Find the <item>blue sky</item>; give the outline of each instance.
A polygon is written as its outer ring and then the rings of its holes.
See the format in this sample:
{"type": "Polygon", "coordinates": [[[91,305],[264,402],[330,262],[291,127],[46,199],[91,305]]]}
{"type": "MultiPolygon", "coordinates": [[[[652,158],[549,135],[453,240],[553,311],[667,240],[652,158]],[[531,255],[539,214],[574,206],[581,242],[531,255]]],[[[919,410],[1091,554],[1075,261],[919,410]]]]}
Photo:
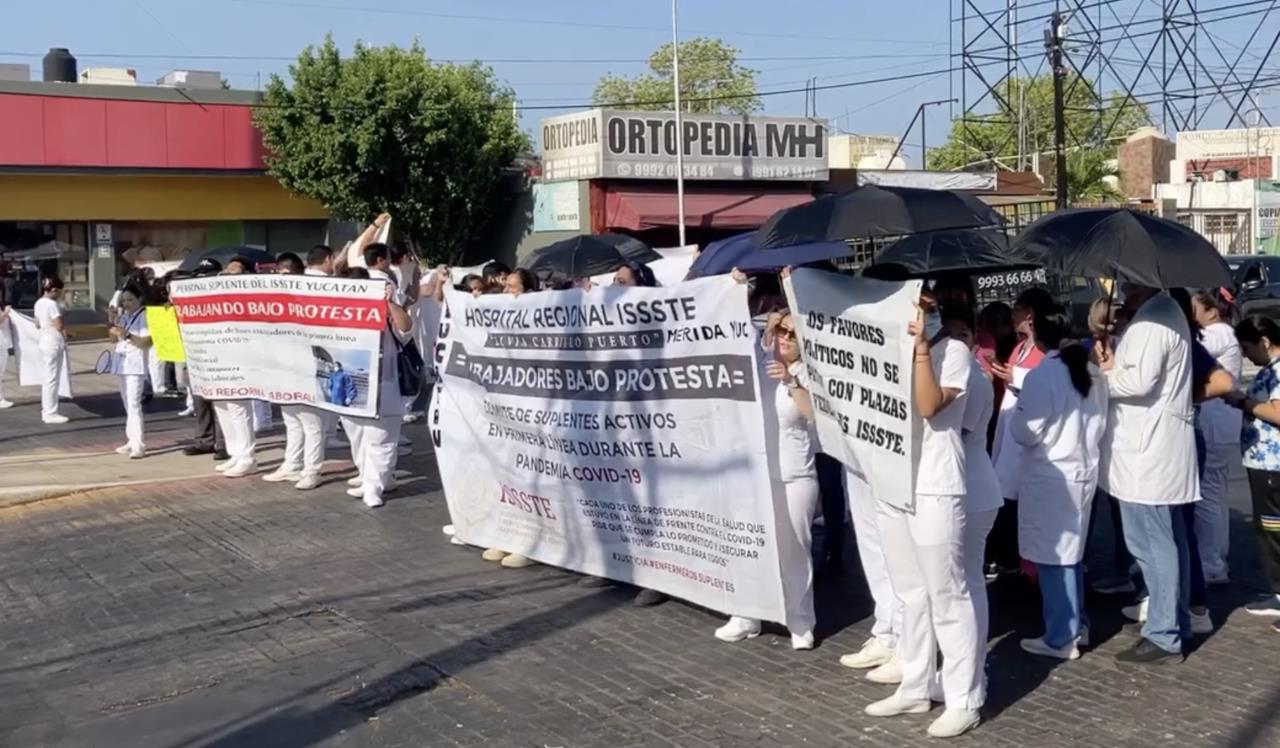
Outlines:
{"type": "MultiPolygon", "coordinates": [[[[580,62],[543,64],[493,62],[496,72],[515,88],[524,107],[586,103],[596,80],[604,73],[631,74],[645,69],[640,61],[670,37],[670,0],[211,0],[68,0],[40,3],[12,1],[4,10],[0,33],[0,62],[28,62],[39,76],[39,54],[51,46],[69,46],[82,65],[134,67],[149,82],[172,68],[218,69],[238,88],[254,88],[259,78],[287,69],[287,60],[259,59],[192,60],[147,58],[142,55],[224,55],[251,58],[288,58],[331,31],[343,48],[354,42],[409,44],[416,36],[433,57],[488,60],[570,58],[580,62]]],[[[748,60],[745,64],[757,69],[760,91],[803,88],[805,79],[816,76],[819,86],[948,69],[949,0],[681,0],[681,36],[716,35],[739,48],[744,58],[846,58],[748,60]]],[[[949,75],[941,74],[902,81],[818,91],[818,112],[843,131],[900,136],[921,101],[951,97],[949,75]]],[[[766,113],[803,114],[804,94],[790,93],[764,98],[766,113]]],[[[941,144],[949,127],[949,108],[931,108],[928,122],[930,144],[941,144]]],[[[524,126],[533,133],[540,118],[559,112],[524,110],[524,126]]],[[[915,164],[919,158],[918,131],[912,133],[906,155],[915,164]]],[[[1218,38],[1228,45],[1233,32],[1223,23],[1218,38]]],[[[978,0],[979,6],[1003,5],[1003,0],[978,0]]],[[[1042,22],[1025,32],[1035,40],[1042,22]]],[[[1205,127],[1222,127],[1224,122],[1206,121],[1205,127]]],[[[1238,21],[1251,30],[1255,18],[1238,21]]]]}

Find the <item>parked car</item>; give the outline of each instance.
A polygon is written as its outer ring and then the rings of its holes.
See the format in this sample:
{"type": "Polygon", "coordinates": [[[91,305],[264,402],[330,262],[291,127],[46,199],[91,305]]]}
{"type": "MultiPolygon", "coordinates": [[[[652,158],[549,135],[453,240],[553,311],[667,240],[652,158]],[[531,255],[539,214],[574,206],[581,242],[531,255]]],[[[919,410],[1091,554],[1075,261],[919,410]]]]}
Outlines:
{"type": "Polygon", "coordinates": [[[1254,314],[1261,314],[1280,320],[1280,256],[1250,255],[1252,256],[1230,256],[1226,258],[1230,266],[1237,257],[1240,263],[1234,266],[1235,307],[1238,318],[1254,314]]]}

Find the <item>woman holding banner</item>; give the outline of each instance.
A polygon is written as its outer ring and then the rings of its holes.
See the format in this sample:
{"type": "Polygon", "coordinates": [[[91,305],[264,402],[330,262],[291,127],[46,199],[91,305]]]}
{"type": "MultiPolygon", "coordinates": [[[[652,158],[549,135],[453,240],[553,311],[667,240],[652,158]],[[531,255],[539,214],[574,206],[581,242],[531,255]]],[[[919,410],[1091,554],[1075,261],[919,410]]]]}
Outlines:
{"type": "Polygon", "coordinates": [[[53,425],[68,423],[69,419],[58,412],[59,392],[64,360],[67,354],[64,326],[60,303],[63,293],[64,282],[56,275],[45,276],[42,284],[43,296],[34,303],[33,313],[38,332],[38,345],[41,361],[45,368],[45,378],[42,384],[42,422],[53,425]]]}
{"type": "MultiPolygon", "coordinates": [[[[311,490],[319,486],[321,470],[325,457],[326,426],[327,421],[325,412],[311,406],[299,404],[282,404],[281,409],[286,435],[284,457],[277,469],[263,476],[265,483],[292,482],[297,490],[311,490]]],[[[303,275],[304,271],[302,260],[294,253],[283,253],[278,258],[277,272],[283,274],[303,275]]]]}
{"type": "Polygon", "coordinates": [[[927,730],[932,737],[956,737],[978,726],[985,696],[984,675],[980,666],[977,613],[965,576],[966,525],[965,451],[962,436],[966,392],[969,388],[972,355],[965,344],[951,338],[943,327],[933,296],[922,293],[917,318],[908,324],[908,331],[915,339],[913,405],[924,421],[915,484],[915,501],[911,511],[880,502],[878,519],[892,587],[903,604],[903,622],[897,649],[903,677],[896,694],[866,706],[868,716],[888,717],[929,712],[936,686],[938,649],[943,657],[941,681],[946,710],[927,730]]]}
{"type": "MultiPolygon", "coordinates": [[[[252,400],[218,400],[213,403],[216,418],[225,442],[225,448],[229,456],[228,460],[215,466],[216,470],[226,477],[234,478],[243,477],[252,473],[257,469],[256,456],[256,439],[253,418],[252,400]]],[[[255,264],[246,258],[235,256],[228,261],[222,274],[226,275],[247,274],[254,273],[255,264]]]]}
{"type": "Polygon", "coordinates": [[[116,343],[112,359],[114,373],[118,374],[120,391],[126,414],[126,443],[116,450],[117,454],[127,455],[132,459],[142,459],[145,455],[144,432],[142,405],[143,392],[148,372],[148,353],[153,348],[143,303],[143,291],[137,285],[127,284],[120,292],[120,307],[114,323],[108,330],[109,336],[116,343]]]}
{"type": "MultiPolygon", "coordinates": [[[[790,527],[778,527],[778,550],[786,612],[786,625],[791,633],[792,646],[796,651],[813,649],[815,619],[812,588],[813,574],[811,544],[811,528],[820,497],[815,462],[815,437],[812,427],[814,415],[801,360],[794,323],[788,310],[771,314],[764,335],[764,344],[774,351],[774,358],[768,363],[767,374],[781,384],[774,390],[779,432],[777,457],[786,493],[786,502],[790,527]]],[[[735,642],[759,636],[761,621],[735,616],[714,632],[721,641],[735,642]]]]}

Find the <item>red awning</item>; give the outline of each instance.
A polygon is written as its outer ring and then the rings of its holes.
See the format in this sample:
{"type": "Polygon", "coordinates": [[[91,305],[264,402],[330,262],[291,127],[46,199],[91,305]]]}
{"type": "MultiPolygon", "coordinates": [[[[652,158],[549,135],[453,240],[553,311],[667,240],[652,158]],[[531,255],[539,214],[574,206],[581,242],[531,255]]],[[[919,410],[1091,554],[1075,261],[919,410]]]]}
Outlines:
{"type": "MultiPolygon", "coordinates": [[[[756,186],[748,189],[727,189],[685,188],[685,224],[690,227],[726,229],[755,229],[777,211],[812,201],[812,195],[807,192],[778,191],[756,186]]],[[[651,187],[617,186],[606,187],[605,204],[605,230],[625,229],[637,231],[655,228],[675,226],[679,220],[674,186],[651,187]]]]}

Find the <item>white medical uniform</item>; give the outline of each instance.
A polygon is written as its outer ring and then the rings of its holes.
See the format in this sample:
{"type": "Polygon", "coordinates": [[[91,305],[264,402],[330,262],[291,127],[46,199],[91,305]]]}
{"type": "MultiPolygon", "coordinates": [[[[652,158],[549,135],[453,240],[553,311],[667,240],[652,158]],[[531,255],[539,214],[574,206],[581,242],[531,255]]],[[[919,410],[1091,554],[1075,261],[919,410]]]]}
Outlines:
{"type": "Polygon", "coordinates": [[[892,649],[896,647],[902,624],[903,605],[895,594],[888,572],[879,524],[877,501],[865,476],[846,467],[844,476],[846,493],[861,566],[873,603],[873,621],[871,633],[883,646],[892,649]]]}
{"type": "Polygon", "coordinates": [[[965,504],[964,572],[977,617],[977,659],[979,672],[983,671],[989,627],[989,611],[984,568],[984,559],[987,537],[1004,502],[1003,494],[991,460],[986,450],[986,437],[994,406],[994,391],[989,380],[976,359],[972,359],[965,399],[962,423],[962,440],[964,447],[965,504]]]}
{"type": "Polygon", "coordinates": [[[1019,481],[1018,471],[1020,467],[1020,447],[1008,432],[1007,426],[1017,404],[1019,392],[1027,375],[1041,358],[1033,341],[1025,338],[1015,349],[1008,363],[1011,371],[1011,379],[1005,387],[999,411],[991,458],[1005,499],[1018,500],[1017,489],[1019,481]]]}
{"type": "Polygon", "coordinates": [[[1022,467],[1020,471],[1019,544],[1021,556],[1034,563],[1058,566],[1073,566],[1081,562],[1087,541],[1091,504],[1096,490],[1101,441],[1106,427],[1107,389],[1098,371],[1090,365],[1093,382],[1087,397],[1082,397],[1072,383],[1068,369],[1055,350],[1026,379],[1010,428],[1011,435],[1022,448],[1022,467]]]}
{"type": "MultiPolygon", "coordinates": [[[[331,412],[318,409],[314,410],[319,413],[322,420],[323,433],[326,440],[334,436],[338,422],[337,416],[331,412]]],[[[330,277],[330,274],[313,267],[306,267],[303,274],[307,276],[318,277],[330,277]]],[[[285,409],[282,405],[282,411],[285,409]]]]}
{"type": "MultiPolygon", "coordinates": [[[[819,489],[815,464],[815,436],[812,424],[801,412],[787,387],[778,384],[775,389],[775,402],[779,431],[778,447],[780,475],[784,483],[789,526],[778,526],[778,549],[787,619],[786,626],[794,634],[812,633],[816,622],[813,603],[812,524],[819,501],[819,489]]],[[[808,388],[802,362],[790,364],[789,370],[802,387],[808,388]]]]}
{"type": "Polygon", "coordinates": [[[153,393],[157,395],[168,391],[166,380],[164,374],[165,368],[165,363],[159,359],[157,349],[153,346],[146,351],[146,369],[145,374],[150,380],[153,393]]]}
{"type": "MultiPolygon", "coordinates": [[[[1199,423],[1205,439],[1206,453],[1200,488],[1203,500],[1197,504],[1195,513],[1196,531],[1200,557],[1205,576],[1210,579],[1222,579],[1228,575],[1227,560],[1229,548],[1229,526],[1230,516],[1227,499],[1230,464],[1239,459],[1242,413],[1216,397],[1200,405],[1199,423]]],[[[1238,385],[1242,376],[1243,356],[1232,327],[1224,322],[1217,322],[1203,329],[1201,343],[1238,385]]]]}
{"type": "Polygon", "coordinates": [[[45,367],[45,376],[42,386],[41,400],[42,406],[42,418],[47,419],[58,414],[58,395],[62,364],[66,353],[66,342],[63,333],[54,328],[54,320],[61,319],[62,313],[59,304],[48,296],[43,296],[34,303],[33,313],[39,332],[39,348],[41,360],[45,367]]]}
{"type": "Polygon", "coordinates": [[[960,394],[940,412],[924,421],[914,509],[910,512],[879,502],[879,525],[888,571],[895,592],[903,604],[903,620],[897,647],[903,678],[897,695],[910,701],[931,699],[937,671],[937,650],[943,652],[942,684],[947,708],[977,710],[984,702],[983,674],[979,661],[977,614],[965,575],[966,519],[965,450],[961,434],[973,354],[963,343],[945,337],[931,345],[932,368],[940,388],[957,390],[960,394]]]}
{"type": "Polygon", "coordinates": [[[256,437],[254,427],[251,400],[219,400],[213,402],[216,419],[223,435],[225,448],[231,460],[237,464],[256,465],[256,437]]]}
{"type": "Polygon", "coordinates": [[[6,402],[3,392],[3,380],[6,373],[9,357],[9,350],[14,346],[13,339],[12,324],[6,317],[0,324],[0,403],[6,402]]]}
{"type": "MultiPolygon", "coordinates": [[[[131,452],[139,453],[145,450],[142,398],[148,367],[148,351],[121,337],[116,344],[113,354],[113,371],[119,378],[119,388],[126,414],[125,428],[128,446],[131,452]]],[[[133,337],[150,337],[144,308],[140,307],[133,312],[120,314],[117,318],[117,325],[133,337]]]]}
{"type": "MultiPolygon", "coordinates": [[[[396,466],[399,436],[403,422],[404,399],[399,390],[396,346],[392,331],[395,322],[389,321],[382,331],[379,391],[376,418],[342,417],[343,428],[351,444],[353,461],[360,477],[366,503],[381,499],[383,493],[392,480],[396,466]]],[[[370,277],[394,284],[394,280],[385,273],[374,269],[369,269],[370,277]]],[[[392,302],[401,303],[402,298],[396,291],[392,297],[392,302]]],[[[395,333],[401,341],[410,339],[411,332],[403,335],[395,333]]]]}

